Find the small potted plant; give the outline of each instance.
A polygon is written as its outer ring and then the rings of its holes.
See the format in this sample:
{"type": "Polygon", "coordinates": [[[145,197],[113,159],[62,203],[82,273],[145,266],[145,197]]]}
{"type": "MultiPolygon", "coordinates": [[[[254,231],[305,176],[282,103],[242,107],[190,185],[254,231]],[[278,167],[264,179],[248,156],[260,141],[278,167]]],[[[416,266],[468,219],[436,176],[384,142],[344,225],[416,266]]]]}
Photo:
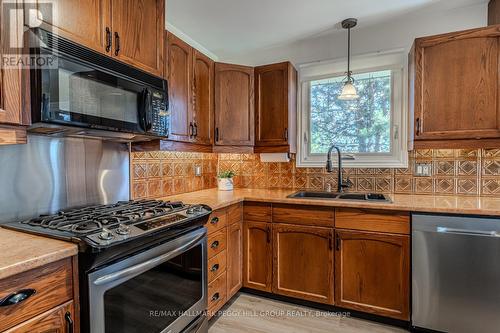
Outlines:
{"type": "Polygon", "coordinates": [[[228,170],[229,171],[223,171],[219,173],[218,178],[218,189],[221,190],[225,191],[229,191],[233,190],[234,187],[233,182],[233,178],[236,174],[232,171],[228,170]]]}

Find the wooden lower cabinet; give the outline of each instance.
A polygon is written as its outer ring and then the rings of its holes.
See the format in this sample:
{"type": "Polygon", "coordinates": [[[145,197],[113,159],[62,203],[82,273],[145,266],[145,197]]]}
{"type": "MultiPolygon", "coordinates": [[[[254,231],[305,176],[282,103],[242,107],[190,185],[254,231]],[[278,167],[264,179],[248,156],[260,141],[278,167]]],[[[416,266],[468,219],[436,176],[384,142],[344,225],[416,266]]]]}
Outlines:
{"type": "Polygon", "coordinates": [[[25,332],[35,333],[40,332],[79,332],[79,318],[78,265],[76,257],[70,257],[5,278],[0,280],[0,299],[22,293],[26,295],[25,299],[16,304],[9,305],[0,307],[0,332],[18,333],[25,332]],[[69,328],[73,322],[73,329],[69,328]]]}
{"type": "Polygon", "coordinates": [[[7,333],[48,333],[46,332],[55,333],[71,333],[76,332],[75,323],[74,304],[72,300],[42,314],[4,332],[7,333]]]}
{"type": "Polygon", "coordinates": [[[243,258],[243,247],[242,205],[237,204],[224,209],[220,209],[213,212],[207,222],[208,238],[208,313],[210,318],[218,312],[226,303],[233,296],[237,293],[242,286],[243,258]]]}
{"type": "Polygon", "coordinates": [[[272,288],[272,224],[270,223],[249,221],[245,220],[243,224],[244,249],[243,252],[244,259],[243,272],[243,286],[249,288],[264,291],[271,292],[272,288]]]}
{"type": "Polygon", "coordinates": [[[334,233],[333,228],[329,228],[283,224],[273,224],[273,280],[272,289],[274,293],[306,300],[334,305],[334,256],[333,241],[334,233]]]}
{"type": "Polygon", "coordinates": [[[409,236],[358,231],[336,230],[335,270],[335,302],[336,306],[403,320],[409,320],[409,304],[410,300],[409,291],[410,273],[409,275],[410,264],[409,247],[410,241],[409,236]]]}
{"type": "Polygon", "coordinates": [[[227,290],[226,283],[226,273],[225,271],[219,275],[213,282],[209,283],[208,290],[208,308],[210,317],[216,314],[218,310],[220,310],[227,300],[227,296],[226,294],[227,290]]]}
{"type": "Polygon", "coordinates": [[[227,295],[228,299],[235,295],[242,286],[243,276],[243,224],[241,220],[228,226],[227,235],[227,250],[228,254],[227,263],[227,295]]]}

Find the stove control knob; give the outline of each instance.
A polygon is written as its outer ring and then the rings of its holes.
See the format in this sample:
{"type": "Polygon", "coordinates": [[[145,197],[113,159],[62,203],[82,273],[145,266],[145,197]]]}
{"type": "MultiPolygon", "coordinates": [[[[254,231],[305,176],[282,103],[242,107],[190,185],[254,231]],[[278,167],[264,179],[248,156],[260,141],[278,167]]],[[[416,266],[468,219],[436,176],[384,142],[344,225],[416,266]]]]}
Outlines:
{"type": "Polygon", "coordinates": [[[196,212],[202,212],[203,211],[203,207],[201,206],[197,206],[194,208],[196,212]]]}
{"type": "Polygon", "coordinates": [[[118,228],[116,229],[116,233],[120,235],[128,235],[130,232],[130,227],[124,224],[119,224],[118,228]]]}
{"type": "Polygon", "coordinates": [[[103,240],[110,240],[114,237],[112,233],[109,229],[105,228],[104,227],[98,237],[103,240]]]}
{"type": "Polygon", "coordinates": [[[187,214],[191,215],[195,213],[195,211],[194,207],[191,207],[187,209],[186,212],[187,214]]]}

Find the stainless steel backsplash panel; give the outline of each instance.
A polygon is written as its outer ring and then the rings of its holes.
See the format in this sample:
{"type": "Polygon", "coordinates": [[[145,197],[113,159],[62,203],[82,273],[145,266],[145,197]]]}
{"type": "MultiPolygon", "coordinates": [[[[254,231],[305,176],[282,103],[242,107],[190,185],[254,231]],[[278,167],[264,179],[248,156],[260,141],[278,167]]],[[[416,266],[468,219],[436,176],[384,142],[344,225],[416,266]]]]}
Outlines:
{"type": "Polygon", "coordinates": [[[27,145],[16,145],[0,147],[0,223],[32,217],[42,214],[53,213],[63,209],[96,204],[107,204],[122,200],[128,200],[130,196],[129,189],[130,176],[129,171],[129,150],[126,144],[97,140],[74,138],[53,138],[41,136],[29,136],[27,145]]]}

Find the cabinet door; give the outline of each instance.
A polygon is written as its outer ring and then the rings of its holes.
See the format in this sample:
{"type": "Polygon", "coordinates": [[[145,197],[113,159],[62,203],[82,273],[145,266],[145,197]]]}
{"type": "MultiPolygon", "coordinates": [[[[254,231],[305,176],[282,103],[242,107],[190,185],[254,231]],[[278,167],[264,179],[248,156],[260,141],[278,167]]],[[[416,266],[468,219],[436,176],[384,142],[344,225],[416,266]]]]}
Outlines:
{"type": "Polygon", "coordinates": [[[403,320],[409,320],[409,282],[410,278],[409,269],[410,262],[409,253],[409,236],[336,230],[335,271],[335,304],[340,307],[371,313],[403,320]]]}
{"type": "Polygon", "coordinates": [[[272,288],[272,238],[272,228],[270,223],[261,222],[245,221],[243,225],[244,235],[244,248],[243,252],[244,258],[243,285],[248,288],[271,292],[272,288]]]}
{"type": "Polygon", "coordinates": [[[334,304],[334,261],[333,238],[333,228],[328,228],[292,225],[286,224],[273,224],[273,293],[284,295],[321,303],[334,304]]]}
{"type": "Polygon", "coordinates": [[[212,145],[213,141],[213,125],[214,121],[213,116],[214,105],[213,101],[214,87],[214,62],[209,58],[198,51],[194,49],[193,56],[193,107],[194,127],[195,141],[200,144],[212,145]]]}
{"type": "Polygon", "coordinates": [[[243,232],[242,221],[229,225],[227,230],[228,234],[227,257],[227,299],[231,298],[242,286],[243,260],[243,232]]]}
{"type": "Polygon", "coordinates": [[[288,146],[290,139],[295,138],[296,96],[296,72],[292,65],[288,62],[257,67],[255,67],[255,146],[288,146]]]}
{"type": "Polygon", "coordinates": [[[181,40],[171,33],[167,33],[168,71],[169,97],[169,106],[171,114],[171,126],[169,139],[179,141],[191,141],[192,133],[193,129],[191,101],[192,97],[192,59],[193,49],[186,43],[181,40]]]}
{"type": "MultiPolygon", "coordinates": [[[[11,66],[0,66],[0,145],[13,144],[21,144],[27,142],[26,132],[25,128],[16,125],[28,125],[30,109],[28,101],[29,99],[29,88],[24,86],[29,82],[25,78],[29,75],[29,71],[23,71],[21,67],[13,65],[11,66]]],[[[11,13],[2,6],[0,21],[0,55],[11,54],[14,50],[10,49],[10,45],[22,45],[23,31],[23,18],[13,15],[11,24],[16,26],[17,30],[5,26],[6,16],[11,13]]],[[[21,0],[11,4],[21,10],[23,5],[21,0]]]]}
{"type": "Polygon", "coordinates": [[[74,326],[75,317],[73,300],[59,306],[53,309],[16,326],[4,332],[7,333],[44,333],[48,332],[55,333],[68,333],[79,332],[78,328],[74,326]]]}
{"type": "Polygon", "coordinates": [[[415,140],[436,140],[500,138],[499,71],[499,39],[500,33],[497,28],[489,27],[467,31],[417,39],[411,54],[410,65],[410,107],[414,113],[415,140]]]}
{"type": "MultiPolygon", "coordinates": [[[[111,48],[106,49],[107,43],[107,35],[112,33],[111,28],[111,0],[91,0],[87,1],[75,0],[51,0],[52,6],[46,6],[47,1],[41,1],[35,0],[34,4],[37,8],[37,18],[40,22],[42,27],[57,34],[102,53],[111,54],[111,48]]],[[[26,11],[26,15],[30,15],[30,11],[26,11]]],[[[27,8],[32,8],[31,5],[27,8]]]]}
{"type": "Polygon", "coordinates": [[[163,40],[165,27],[164,16],[165,7],[164,0],[112,0],[113,53],[114,56],[121,60],[150,73],[159,76],[163,76],[163,58],[164,44],[163,40]]]}
{"type": "Polygon", "coordinates": [[[215,68],[215,141],[216,145],[253,146],[254,142],[254,81],[253,68],[249,67],[228,64],[216,63],[215,68]]]}

